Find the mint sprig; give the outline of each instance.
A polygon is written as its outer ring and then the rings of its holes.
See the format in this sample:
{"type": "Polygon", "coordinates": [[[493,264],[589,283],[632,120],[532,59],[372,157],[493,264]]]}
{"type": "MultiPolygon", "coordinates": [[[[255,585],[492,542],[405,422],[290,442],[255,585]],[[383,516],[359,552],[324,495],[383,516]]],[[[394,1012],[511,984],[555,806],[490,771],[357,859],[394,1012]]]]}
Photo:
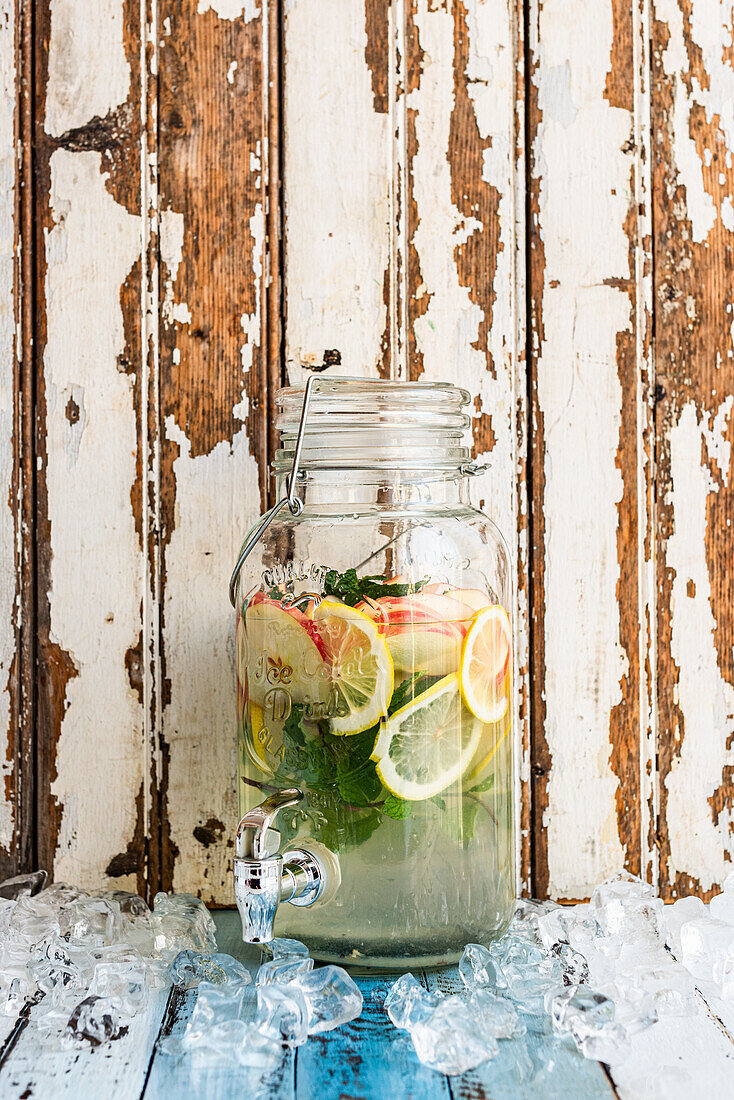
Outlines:
{"type": "Polygon", "coordinates": [[[366,598],[377,599],[383,597],[397,597],[415,594],[427,583],[427,578],[409,583],[385,583],[380,575],[358,576],[356,569],[352,568],[342,573],[332,569],[326,571],[323,582],[323,595],[336,597],[349,606],[353,606],[366,598]]]}

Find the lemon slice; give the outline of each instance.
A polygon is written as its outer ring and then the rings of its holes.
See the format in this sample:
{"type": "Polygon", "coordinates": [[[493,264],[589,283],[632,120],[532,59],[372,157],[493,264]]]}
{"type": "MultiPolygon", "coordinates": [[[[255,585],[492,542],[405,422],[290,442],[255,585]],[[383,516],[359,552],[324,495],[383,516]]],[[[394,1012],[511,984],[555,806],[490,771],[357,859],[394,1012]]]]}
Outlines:
{"type": "Polygon", "coordinates": [[[496,604],[481,610],[476,614],[463,642],[460,669],[460,684],[463,700],[472,713],[484,723],[491,724],[499,722],[508,710],[511,680],[508,674],[512,641],[511,625],[506,611],[500,605],[496,604]]]}
{"type": "Polygon", "coordinates": [[[313,622],[324,650],[331,673],[330,729],[333,734],[348,735],[360,733],[374,725],[386,714],[394,685],[394,668],[388,647],[375,622],[365,614],[334,599],[325,598],[313,614],[313,622]]]}
{"type": "Polygon", "coordinates": [[[372,755],[378,775],[388,790],[404,800],[415,801],[426,799],[436,795],[461,777],[474,756],[482,731],[482,723],[463,705],[457,674],[452,674],[445,677],[393,714],[383,724],[372,755]]]}

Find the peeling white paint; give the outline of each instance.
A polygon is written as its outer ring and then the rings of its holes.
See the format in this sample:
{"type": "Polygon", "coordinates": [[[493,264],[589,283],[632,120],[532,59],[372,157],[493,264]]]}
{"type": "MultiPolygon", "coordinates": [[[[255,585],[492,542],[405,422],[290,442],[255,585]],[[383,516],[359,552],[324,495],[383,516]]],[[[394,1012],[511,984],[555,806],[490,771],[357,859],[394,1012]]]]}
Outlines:
{"type": "Polygon", "coordinates": [[[84,125],[95,117],[104,118],[107,114],[126,102],[130,86],[131,69],[126,57],[123,37],[124,25],[124,0],[95,0],[91,4],[70,0],[51,0],[50,9],[51,21],[45,113],[45,129],[50,135],[59,136],[70,130],[84,125]]]}
{"type": "Polygon", "coordinates": [[[184,215],[167,208],[160,211],[159,220],[159,248],[161,261],[168,271],[171,283],[175,283],[183,254],[184,232],[184,215]]]}
{"type": "Polygon", "coordinates": [[[230,900],[219,882],[227,882],[227,840],[233,837],[237,822],[236,761],[236,730],[234,686],[234,615],[228,597],[228,580],[244,533],[260,510],[257,470],[244,427],[231,442],[219,442],[209,454],[192,457],[189,440],[170,416],[166,422],[166,437],[181,448],[173,466],[176,490],[175,524],[166,553],[165,632],[166,672],[171,684],[171,702],[164,714],[165,737],[171,751],[168,798],[172,838],[180,853],[175,866],[174,889],[201,893],[205,899],[230,900]],[[226,830],[222,844],[205,848],[193,837],[193,830],[211,818],[224,823],[226,830]]]}
{"type": "Polygon", "coordinates": [[[198,0],[197,13],[202,15],[210,10],[215,12],[219,18],[232,21],[242,18],[246,24],[261,15],[261,10],[256,0],[198,0]]]}
{"type": "Polygon", "coordinates": [[[540,226],[546,262],[543,302],[544,337],[538,368],[538,399],[543,418],[544,442],[546,736],[552,760],[546,815],[550,888],[552,896],[584,897],[593,885],[623,864],[615,800],[618,781],[611,768],[610,714],[622,698],[620,682],[627,670],[627,659],[620,643],[620,612],[617,600],[617,506],[624,490],[616,459],[620,438],[622,391],[617,372],[617,334],[632,327],[630,296],[605,281],[629,278],[629,243],[624,229],[629,205],[630,160],[620,151],[631,132],[631,113],[611,106],[604,95],[613,37],[611,0],[588,5],[581,0],[547,0],[533,11],[539,20],[538,75],[540,123],[535,152],[540,179],[540,226]],[[557,80],[558,68],[569,65],[568,79],[557,80]]]}
{"type": "Polygon", "coordinates": [[[229,84],[234,84],[234,80],[238,65],[237,61],[233,60],[230,64],[227,73],[227,80],[229,84]]]}
{"type": "Polygon", "coordinates": [[[692,401],[686,404],[669,436],[674,530],[665,547],[666,564],[674,573],[671,598],[671,653],[678,669],[677,704],[683,715],[683,743],[666,781],[668,796],[667,821],[670,840],[671,878],[679,871],[696,877],[704,890],[721,883],[731,869],[732,829],[734,814],[726,809],[715,825],[709,800],[723,782],[724,768],[734,763],[734,728],[734,688],[721,676],[714,636],[716,626],[711,603],[711,585],[706,557],[707,505],[709,494],[718,491],[720,481],[714,480],[702,459],[702,451],[717,461],[722,485],[728,484],[731,445],[723,438],[731,415],[732,399],[727,399],[712,422],[700,421],[692,401]]]}
{"type": "Polygon", "coordinates": [[[686,189],[685,215],[690,222],[693,241],[699,243],[706,239],[720,214],[726,228],[729,213],[722,205],[732,201],[724,194],[714,196],[707,190],[704,182],[701,159],[696,148],[692,111],[695,105],[703,106],[709,124],[716,116],[730,152],[734,146],[734,69],[724,54],[723,44],[732,37],[732,8],[730,0],[713,0],[707,4],[696,3],[691,6],[689,29],[692,40],[700,48],[707,77],[706,87],[702,87],[698,75],[691,75],[691,60],[684,35],[683,13],[676,0],[657,0],[656,17],[668,26],[669,40],[662,59],[666,74],[674,79],[674,102],[671,123],[672,128],[673,160],[679,181],[686,189]],[[691,90],[689,94],[686,79],[690,76],[691,90]],[[722,204],[717,211],[717,198],[722,204]]]}
{"type": "Polygon", "coordinates": [[[284,111],[285,140],[286,274],[288,293],[286,358],[292,381],[300,380],[300,362],[321,362],[325,348],[341,350],[344,375],[373,374],[381,357],[381,340],[388,319],[382,291],[389,258],[388,193],[390,174],[390,144],[388,116],[375,113],[370,73],[365,60],[366,35],[364,6],[339,0],[291,0],[286,4],[284,34],[287,75],[284,111]]]}
{"type": "Polygon", "coordinates": [[[14,427],[14,370],[16,359],[14,352],[15,325],[13,295],[14,283],[14,221],[16,190],[16,174],[14,120],[16,96],[15,47],[14,35],[15,5],[11,0],[1,0],[0,5],[0,743],[4,744],[0,756],[0,846],[7,850],[12,849],[15,814],[13,801],[5,798],[5,779],[13,775],[15,762],[14,737],[10,728],[11,706],[9,683],[15,651],[14,615],[16,596],[15,544],[16,531],[11,500],[14,457],[13,441],[14,427]]]}
{"type": "MultiPolygon", "coordinates": [[[[115,202],[107,190],[99,153],[58,150],[51,157],[51,204],[53,224],[46,237],[46,308],[48,329],[44,368],[47,409],[47,489],[52,551],[50,601],[50,639],[70,654],[78,674],[68,681],[52,793],[64,807],[54,868],[56,877],[87,886],[101,883],[109,859],[126,849],[135,829],[135,801],[147,773],[142,707],[129,683],[124,656],[140,639],[144,564],[129,496],[136,477],[137,434],[132,378],[119,370],[117,359],[125,345],[119,289],[141,252],[140,220],[115,202]],[[83,431],[70,439],[69,395],[84,409],[83,431]]],[[[118,879],[120,887],[135,886],[134,876],[118,879]]]]}

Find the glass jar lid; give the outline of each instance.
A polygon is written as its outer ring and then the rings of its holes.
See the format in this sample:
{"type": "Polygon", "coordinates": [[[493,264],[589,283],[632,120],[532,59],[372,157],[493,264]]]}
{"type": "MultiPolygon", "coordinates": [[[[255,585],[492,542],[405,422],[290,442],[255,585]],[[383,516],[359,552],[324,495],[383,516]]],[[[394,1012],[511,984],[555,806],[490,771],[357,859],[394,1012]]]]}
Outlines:
{"type": "MultiPolygon", "coordinates": [[[[425,382],[404,382],[329,377],[316,379],[305,428],[299,466],[301,470],[354,469],[372,470],[389,468],[410,471],[455,471],[470,459],[470,451],[464,440],[471,421],[462,410],[470,401],[470,393],[449,383],[425,382]]],[[[275,400],[278,410],[275,425],[280,434],[280,444],[272,463],[277,474],[291,469],[303,402],[305,385],[278,389],[275,400]]]]}

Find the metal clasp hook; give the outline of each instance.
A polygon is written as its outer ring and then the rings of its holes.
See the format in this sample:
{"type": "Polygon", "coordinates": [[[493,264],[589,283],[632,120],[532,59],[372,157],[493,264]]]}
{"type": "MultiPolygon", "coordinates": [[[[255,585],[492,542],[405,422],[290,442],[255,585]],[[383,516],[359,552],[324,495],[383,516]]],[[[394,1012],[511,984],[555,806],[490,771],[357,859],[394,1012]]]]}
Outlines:
{"type": "Polygon", "coordinates": [[[232,606],[236,606],[236,587],[239,574],[247,558],[280,510],[287,504],[292,515],[299,516],[303,509],[303,504],[294,494],[307,418],[313,386],[318,382],[317,376],[311,375],[306,382],[291,471],[286,479],[286,494],[269,510],[263,515],[248,537],[241,550],[229,582],[229,595],[232,606]]]}

